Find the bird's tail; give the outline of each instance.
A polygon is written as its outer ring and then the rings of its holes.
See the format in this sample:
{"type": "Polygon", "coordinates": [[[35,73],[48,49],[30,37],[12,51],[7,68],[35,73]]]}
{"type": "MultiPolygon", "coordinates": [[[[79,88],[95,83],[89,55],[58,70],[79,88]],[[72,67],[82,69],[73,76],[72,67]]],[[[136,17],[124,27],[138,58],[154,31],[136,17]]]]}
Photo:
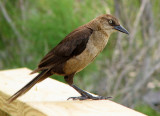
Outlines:
{"type": "Polygon", "coordinates": [[[46,70],[44,70],[39,74],[32,80],[17,92],[8,99],[7,98],[8,103],[10,103],[20,96],[24,94],[28,91],[38,82],[39,82],[39,79],[40,81],[43,77],[44,79],[47,78],[45,74],[49,71],[46,70]]]}

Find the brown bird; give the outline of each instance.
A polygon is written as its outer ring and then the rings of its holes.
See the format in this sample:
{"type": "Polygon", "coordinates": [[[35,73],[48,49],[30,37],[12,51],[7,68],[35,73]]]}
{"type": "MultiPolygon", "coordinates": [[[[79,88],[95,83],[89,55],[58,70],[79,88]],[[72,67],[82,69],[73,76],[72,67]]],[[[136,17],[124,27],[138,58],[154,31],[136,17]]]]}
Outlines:
{"type": "Polygon", "coordinates": [[[104,14],[90,21],[90,22],[79,27],[70,33],[55,47],[47,54],[44,57],[40,62],[37,69],[34,70],[31,74],[38,72],[40,72],[37,76],[21,89],[16,93],[8,99],[9,104],[11,102],[20,96],[24,94],[29,90],[37,83],[42,81],[53,74],[58,75],[64,76],[65,81],[78,92],[79,92],[81,96],[79,97],[69,97],[71,98],[75,100],[75,99],[82,100],[89,99],[98,100],[103,99],[107,99],[107,98],[100,96],[93,96],[90,94],[82,90],[73,84],[73,79],[74,75],[83,69],[94,60],[97,55],[103,50],[107,43],[111,34],[116,31],[119,31],[124,33],[129,34],[127,30],[121,26],[118,20],[113,16],[108,14],[104,14]]]}

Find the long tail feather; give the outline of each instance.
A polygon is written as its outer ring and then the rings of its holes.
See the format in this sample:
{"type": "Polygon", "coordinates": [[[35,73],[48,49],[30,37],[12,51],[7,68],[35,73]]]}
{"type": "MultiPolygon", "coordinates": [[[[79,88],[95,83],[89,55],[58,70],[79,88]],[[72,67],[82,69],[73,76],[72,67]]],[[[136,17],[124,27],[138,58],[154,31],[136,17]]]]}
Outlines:
{"type": "Polygon", "coordinates": [[[48,71],[46,70],[43,71],[39,74],[32,80],[17,92],[8,99],[7,98],[8,103],[10,103],[16,99],[20,96],[24,94],[28,91],[38,82],[39,82],[39,79],[40,81],[42,77],[43,78],[48,71]]]}

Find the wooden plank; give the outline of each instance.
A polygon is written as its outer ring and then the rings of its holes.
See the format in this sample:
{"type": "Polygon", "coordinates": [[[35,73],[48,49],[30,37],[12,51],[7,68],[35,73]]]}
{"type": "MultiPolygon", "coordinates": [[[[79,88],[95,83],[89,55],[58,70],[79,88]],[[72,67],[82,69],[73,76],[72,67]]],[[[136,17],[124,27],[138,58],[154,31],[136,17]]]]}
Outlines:
{"type": "Polygon", "coordinates": [[[9,116],[7,113],[1,110],[0,111],[0,116],[9,116]]]}
{"type": "Polygon", "coordinates": [[[22,87],[33,78],[34,78],[36,74],[34,75],[30,75],[28,74],[32,71],[26,68],[22,68],[20,69],[8,70],[4,71],[0,71],[0,109],[4,111],[13,116],[65,116],[83,116],[87,115],[92,116],[107,116],[105,115],[114,116],[120,116],[118,115],[127,116],[145,116],[144,114],[140,113],[128,108],[121,105],[113,102],[109,100],[103,100],[95,101],[91,100],[81,101],[67,101],[67,98],[73,96],[79,96],[79,95],[76,91],[66,84],[57,81],[49,78],[40,83],[39,83],[32,88],[29,92],[21,97],[17,100],[10,104],[6,103],[6,99],[13,94],[22,87]]]}

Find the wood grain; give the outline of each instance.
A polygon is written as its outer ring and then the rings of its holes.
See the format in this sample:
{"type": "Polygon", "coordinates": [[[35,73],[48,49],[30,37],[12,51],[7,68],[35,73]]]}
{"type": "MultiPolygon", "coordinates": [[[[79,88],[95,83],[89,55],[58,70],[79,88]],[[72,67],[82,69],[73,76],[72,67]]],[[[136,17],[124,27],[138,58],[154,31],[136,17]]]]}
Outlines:
{"type": "MultiPolygon", "coordinates": [[[[90,100],[82,101],[67,101],[67,98],[73,96],[79,96],[79,94],[73,89],[69,86],[65,84],[49,78],[40,83],[35,86],[27,93],[21,97],[17,100],[10,104],[7,103],[6,100],[8,98],[27,83],[28,82],[36,75],[30,75],[28,74],[32,71],[30,70],[25,68],[21,68],[21,69],[8,70],[4,71],[0,71],[0,110],[2,110],[12,116],[107,116],[105,115],[112,116],[145,116],[145,115],[128,108],[121,105],[113,102],[109,100],[104,100],[94,101],[90,100]]],[[[4,116],[7,114],[3,114],[0,116],[4,116]]]]}

